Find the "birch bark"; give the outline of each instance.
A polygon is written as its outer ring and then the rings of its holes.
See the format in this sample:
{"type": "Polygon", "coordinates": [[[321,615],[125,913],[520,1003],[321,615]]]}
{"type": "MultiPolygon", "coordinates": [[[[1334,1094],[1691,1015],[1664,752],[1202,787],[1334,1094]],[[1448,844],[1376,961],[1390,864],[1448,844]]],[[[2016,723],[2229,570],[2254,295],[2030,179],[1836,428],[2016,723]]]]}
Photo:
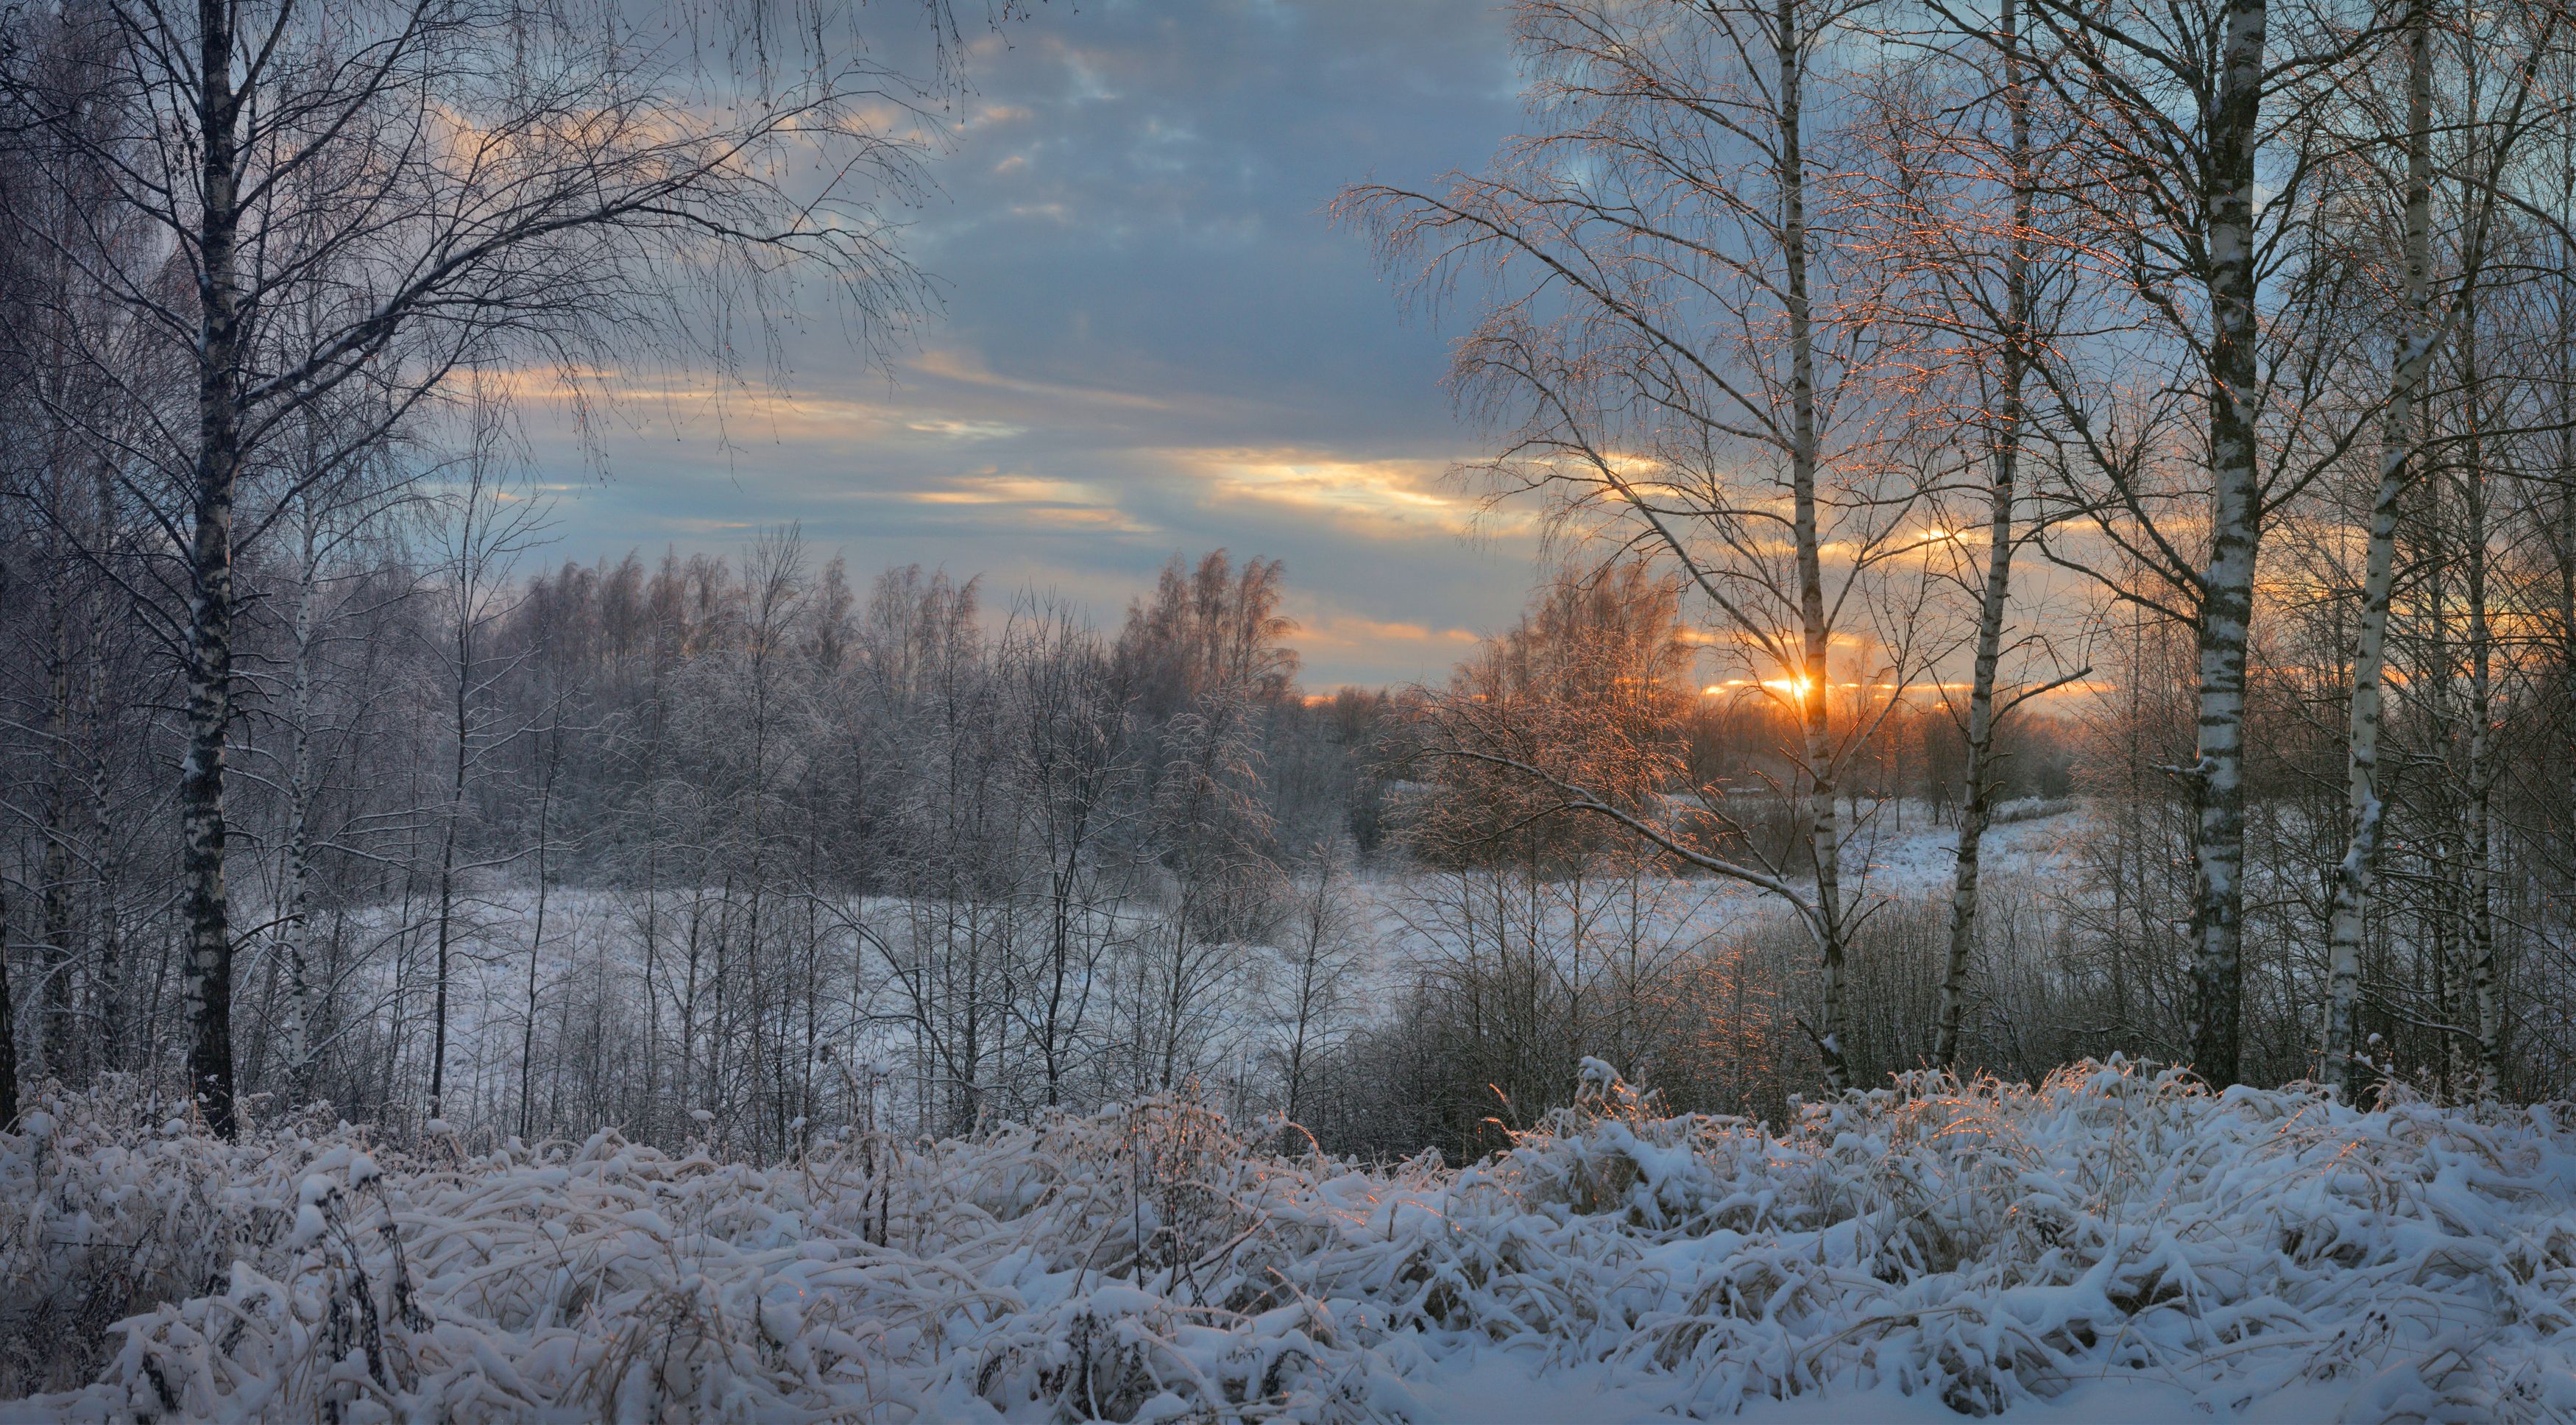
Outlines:
{"type": "Polygon", "coordinates": [[[2212,330],[2208,364],[2212,490],[2209,552],[2201,572],[2196,627],[2197,709],[2193,913],[2191,919],[2193,1001],[2190,1030],[2194,1067],[2214,1087],[2235,1084],[2240,1072],[2245,835],[2244,738],[2246,660],[2261,512],[2257,438],[2259,386],[2255,214],[2256,163],[2268,17],[2265,0],[2231,0],[2224,14],[2220,81],[2208,125],[2209,187],[2205,194],[2212,330]]]}
{"type": "Polygon", "coordinates": [[[2031,236],[2034,218],[2029,104],[2023,81],[2018,0],[2002,0],[1997,23],[2010,128],[2008,162],[2012,186],[2011,231],[2005,256],[2006,308],[1998,430],[1994,436],[1986,563],[1971,684],[1946,961],[1934,1053],[1936,1068],[1954,1068],[1958,1057],[1978,914],[1982,842],[1990,816],[1995,687],[2011,581],[2014,510],[2018,495],[2031,317],[2031,236]]]}
{"type": "Polygon", "coordinates": [[[2404,202],[2404,288],[2393,352],[2390,388],[2382,419],[2380,478],[2371,510],[2349,712],[2347,798],[2348,842],[2335,874],[2329,929],[2329,995],[2324,1069],[2328,1082],[2348,1098],[2355,1090],[2360,957],[2375,881],[2384,806],[2376,785],[2385,670],[2385,639],[2393,579],[2396,526],[2401,499],[2414,474],[2416,447],[2415,402],[2435,346],[2430,279],[2431,146],[2431,6],[2421,0],[2413,8],[2409,37],[2407,175],[2404,202]]]}
{"type": "Polygon", "coordinates": [[[187,925],[185,996],[193,1033],[188,1062],[192,1093],[209,1129],[224,1139],[238,1136],[231,1036],[233,962],[226,880],[226,743],[233,717],[234,511],[241,458],[240,402],[242,366],[241,291],[236,247],[239,228],[238,100],[233,88],[233,7],[224,0],[199,0],[195,113],[200,211],[195,236],[199,314],[196,360],[198,428],[191,493],[188,624],[184,665],[188,743],[181,776],[182,879],[187,925]]]}
{"type": "Polygon", "coordinates": [[[1802,665],[1796,688],[1808,782],[1810,836],[1817,881],[1817,929],[1822,961],[1821,1024],[1815,1038],[1828,1090],[1839,1093],[1852,1087],[1846,1059],[1846,954],[1841,885],[1841,821],[1837,759],[1830,726],[1829,629],[1822,572],[1817,485],[1820,461],[1802,130],[1805,59],[1800,0],[1776,0],[1775,37],[1778,80],[1776,173],[1780,189],[1780,243],[1790,366],[1790,452],[1802,665]]]}

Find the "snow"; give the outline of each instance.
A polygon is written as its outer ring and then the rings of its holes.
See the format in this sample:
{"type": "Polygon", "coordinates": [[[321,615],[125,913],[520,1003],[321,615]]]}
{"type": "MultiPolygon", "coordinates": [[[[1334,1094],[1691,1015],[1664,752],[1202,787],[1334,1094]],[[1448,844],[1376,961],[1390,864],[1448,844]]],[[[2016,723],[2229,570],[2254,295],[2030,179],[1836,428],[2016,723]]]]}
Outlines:
{"type": "MultiPolygon", "coordinates": [[[[451,969],[444,1116],[404,1122],[426,1095],[430,980],[420,945],[400,932],[414,911],[391,903],[352,911],[346,932],[352,944],[377,948],[355,956],[332,1013],[344,1031],[329,1090],[348,1113],[371,1114],[478,1147],[515,1129],[535,886],[491,876],[476,878],[451,969]]],[[[1782,903],[1764,891],[1716,877],[1660,874],[1541,886],[1519,904],[1486,908],[1447,875],[1397,865],[1354,875],[1348,883],[1356,948],[1332,1034],[1393,1022],[1412,1000],[1411,988],[1477,955],[1497,916],[1536,918],[1513,929],[1552,948],[1571,975],[1590,974],[1634,946],[1658,964],[1757,940],[1766,926],[1795,936],[1782,903]]],[[[539,963],[538,1061],[560,1065],[567,1004],[605,1004],[601,1022],[662,1052],[661,1086],[673,1083],[681,1031],[672,1018],[684,992],[681,954],[668,930],[655,963],[660,1039],[647,1027],[646,950],[634,898],[598,887],[552,886],[539,963]]],[[[822,919],[824,973],[856,977],[817,988],[817,1003],[852,1006],[846,1019],[822,1026],[859,1080],[888,1079],[883,1114],[915,1127],[942,1120],[921,1098],[913,1043],[895,1017],[858,1012],[885,1006],[884,964],[834,925],[860,924],[901,946],[927,905],[877,896],[853,898],[822,919]]],[[[1864,900],[1946,898],[1954,865],[1956,826],[1937,823],[1927,802],[1859,802],[1845,849],[1845,889],[1864,900]]],[[[1211,1084],[1278,1048],[1277,950],[1249,943],[1230,953],[1193,1012],[1199,1037],[1184,1050],[1211,1084]]],[[[1990,905],[2009,899],[2017,885],[2050,890],[2067,882],[2087,811],[2069,802],[2028,799],[2003,806],[1985,841],[1990,905]]],[[[722,1152],[755,1135],[737,1108],[674,1088],[651,1097],[645,1135],[672,1140],[694,1132],[722,1152]]],[[[1151,910],[1143,903],[1089,913],[1084,932],[1097,945],[1140,943],[1151,910]]],[[[1086,1101],[1131,1090],[1137,1080],[1105,1071],[1076,1095],[1086,1101]]],[[[609,1087],[634,1112],[648,1077],[627,1059],[625,1080],[609,1087]]],[[[261,983],[270,941],[247,947],[242,982],[261,983]]],[[[252,1054],[254,1088],[276,1088],[275,1066],[252,1054]]],[[[680,916],[696,891],[665,888],[665,915],[680,916]]],[[[548,1095],[538,1095],[537,1127],[547,1129],[548,1095]]],[[[1026,1093],[1005,1108],[1020,1112],[1039,1100],[1026,1093]]],[[[160,1131],[184,1135],[192,1126],[174,1118],[160,1131]]]]}
{"type": "MultiPolygon", "coordinates": [[[[1622,1393],[1613,1373],[1595,1366],[1546,1370],[1523,1357],[1504,1352],[1463,1352],[1437,1364],[1417,1388],[1437,1420],[1493,1422],[1497,1425],[1672,1425],[1676,1413],[1636,1392],[1622,1393]]],[[[2021,1401],[2007,1418],[2032,1425],[2100,1425],[2104,1422],[2229,1420],[2241,1425],[2310,1425],[2336,1419],[2342,1403],[2331,1386],[2294,1385],[2225,1415],[2198,1409],[2193,1392],[2175,1383],[2127,1378],[2078,1381],[2056,1399],[2021,1401]]],[[[1874,1391],[1824,1390],[1789,1398],[1749,1401],[1734,1418],[1748,1425],[1952,1425],[1962,1417],[1933,1393],[1907,1394],[1890,1387],[1874,1391]]]]}
{"type": "MultiPolygon", "coordinates": [[[[1936,821],[1928,802],[1861,802],[1843,848],[1845,891],[1857,897],[1938,897],[1946,903],[1956,868],[1957,826],[1936,821]]],[[[1981,846],[1981,863],[1989,882],[2059,883],[2072,874],[2088,812],[2071,800],[2030,797],[1998,805],[1981,846]]],[[[1738,882],[1704,876],[1654,876],[1645,922],[1654,937],[1684,944],[1737,931],[1752,919],[1783,912],[1769,892],[1738,882]]],[[[1411,869],[1359,879],[1372,936],[1386,947],[1386,968],[1395,978],[1429,951],[1425,942],[1436,938],[1413,905],[1436,878],[1411,869]]],[[[1580,930],[1560,908],[1547,925],[1560,940],[1580,930]]]]}
{"type": "Polygon", "coordinates": [[[270,1130],[237,1146],[141,1133],[167,1106],[53,1098],[47,1135],[0,1135],[0,1340],[80,1356],[62,1322],[107,1321],[104,1349],[0,1419],[890,1420],[1368,1420],[1923,1419],[2002,1412],[2018,1419],[2550,1420],[2576,1413],[2576,1142],[2551,1108],[2470,1112],[2399,1099],[2365,1113],[2305,1088],[2208,1094],[2187,1077],[2120,1063],[2074,1065],[2037,1089],[1926,1076],[1806,1109],[1785,1131],[1705,1116],[1665,1117],[1605,1065],[1588,1065],[1582,1098],[1483,1163],[1366,1165],[1281,1150],[1295,1135],[1164,1098],[933,1145],[853,1137],[767,1167],[629,1145],[612,1133],[469,1158],[445,1141],[406,1153],[353,1130],[270,1130]]]}

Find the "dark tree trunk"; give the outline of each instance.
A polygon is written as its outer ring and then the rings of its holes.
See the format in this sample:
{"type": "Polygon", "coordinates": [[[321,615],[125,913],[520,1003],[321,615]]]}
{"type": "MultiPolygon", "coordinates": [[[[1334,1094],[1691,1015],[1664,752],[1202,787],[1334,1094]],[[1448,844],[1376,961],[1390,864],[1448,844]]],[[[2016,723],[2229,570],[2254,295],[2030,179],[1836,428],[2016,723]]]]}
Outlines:
{"type": "Polygon", "coordinates": [[[233,8],[219,0],[200,0],[199,99],[201,214],[197,233],[201,319],[198,365],[198,440],[192,494],[190,613],[186,653],[188,747],[181,785],[183,883],[188,927],[186,986],[194,1032],[188,1068],[193,1092],[210,1129],[225,1139],[238,1136],[231,1037],[232,951],[226,888],[225,746],[232,717],[233,522],[240,451],[241,332],[236,264],[238,163],[231,65],[233,8]]]}

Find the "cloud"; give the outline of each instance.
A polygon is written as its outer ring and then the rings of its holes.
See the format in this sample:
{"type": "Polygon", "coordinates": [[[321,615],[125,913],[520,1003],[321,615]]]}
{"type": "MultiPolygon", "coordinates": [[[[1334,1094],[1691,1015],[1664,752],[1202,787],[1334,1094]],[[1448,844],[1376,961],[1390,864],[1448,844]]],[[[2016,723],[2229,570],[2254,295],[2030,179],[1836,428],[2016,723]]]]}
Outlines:
{"type": "Polygon", "coordinates": [[[1026,530],[1072,529],[1146,534],[1152,528],[1132,518],[1102,493],[1080,482],[1014,473],[989,471],[947,478],[930,488],[893,492],[891,497],[922,505],[972,507],[988,511],[1026,530]]]}
{"type": "Polygon", "coordinates": [[[1467,627],[1435,627],[1422,622],[1378,619],[1334,607],[1327,600],[1310,596],[1291,600],[1288,611],[1299,625],[1290,640],[1303,657],[1309,690],[1323,692],[1350,684],[1437,683],[1444,680],[1450,667],[1480,642],[1483,635],[1467,627]],[[1343,668],[1370,669],[1371,676],[1354,678],[1335,675],[1343,668]]]}
{"type": "Polygon", "coordinates": [[[1309,649],[1342,650],[1389,643],[1420,644],[1432,643],[1473,645],[1483,638],[1473,630],[1462,628],[1434,629],[1419,623],[1378,621],[1355,614],[1321,616],[1311,623],[1300,623],[1300,642],[1309,649]]]}
{"type": "Polygon", "coordinates": [[[1245,500],[1260,501],[1302,512],[1360,537],[1413,536],[1426,532],[1464,535],[1474,522],[1477,507],[1443,488],[1450,461],[1354,459],[1320,451],[1285,449],[1175,452],[1175,460],[1205,484],[1211,501],[1245,500]]]}
{"type": "Polygon", "coordinates": [[[634,545],[729,546],[744,527],[802,520],[808,540],[866,566],[918,562],[985,574],[994,588],[1060,590],[1111,622],[1175,550],[1283,557],[1310,628],[1300,636],[1310,685],[1440,678],[1477,628],[1509,623],[1532,576],[1535,541],[1523,510],[1479,522],[1477,499],[1443,480],[1449,464],[1484,448],[1441,394],[1445,333],[1403,321],[1360,236],[1328,226],[1320,211],[1342,184],[1370,177],[1430,182],[1447,169],[1478,166],[1522,121],[1505,10],[1490,0],[1204,0],[1190,5],[1104,0],[1072,10],[1051,6],[969,45],[975,93],[935,119],[946,145],[932,172],[944,190],[907,215],[903,244],[936,280],[941,302],[886,372],[857,358],[821,309],[781,335],[789,373],[783,394],[679,381],[651,396],[651,418],[597,428],[612,478],[573,499],[560,523],[571,555],[617,554],[634,545]]]}
{"type": "Polygon", "coordinates": [[[981,440],[1002,439],[1023,434],[1027,428],[996,420],[966,420],[939,418],[925,418],[905,421],[905,428],[912,431],[957,440],[981,440]]]}
{"type": "Polygon", "coordinates": [[[1171,410],[1171,401],[1146,393],[1110,386],[1041,380],[1005,375],[991,370],[979,353],[954,350],[928,351],[910,363],[910,372],[934,386],[943,383],[1061,405],[1105,405],[1139,411],[1159,412],[1171,410]]]}

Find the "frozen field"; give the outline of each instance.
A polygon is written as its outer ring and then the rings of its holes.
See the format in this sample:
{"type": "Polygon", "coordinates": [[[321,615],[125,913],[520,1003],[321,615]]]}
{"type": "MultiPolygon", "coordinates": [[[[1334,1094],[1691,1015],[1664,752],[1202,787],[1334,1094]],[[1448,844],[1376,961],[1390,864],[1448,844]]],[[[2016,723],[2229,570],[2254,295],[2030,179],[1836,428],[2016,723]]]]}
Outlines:
{"type": "MultiPolygon", "coordinates": [[[[578,1044],[591,1041],[658,1048],[676,1078],[681,1008],[708,998],[684,957],[692,891],[667,887],[661,895],[659,955],[646,953],[644,904],[636,895],[577,885],[551,887],[541,945],[537,943],[534,887],[493,877],[461,902],[450,992],[449,1117],[479,1142],[513,1125],[529,1000],[529,954],[537,953],[535,1056],[547,1084],[563,1082],[557,1068],[569,1059],[581,1077],[601,1067],[578,1044]]],[[[1372,988],[1349,997],[1362,1019],[1390,1013],[1415,975],[1472,953],[1499,916],[1566,959],[1599,965],[1633,941],[1648,942],[1650,958],[1670,961],[1751,933],[1785,913],[1768,894],[1727,880],[1650,874],[1637,883],[1543,884],[1528,903],[1495,905],[1486,886],[1468,903],[1456,881],[1412,867],[1360,873],[1346,888],[1358,940],[1352,968],[1372,988]]],[[[338,1013],[367,1030],[357,1070],[380,1078],[351,1114],[382,1112],[406,1125],[428,1071],[429,935],[415,924],[420,908],[377,907],[348,917],[350,942],[366,948],[337,984],[338,1013]]],[[[936,906],[883,897],[848,897],[812,919],[814,979],[798,993],[811,999],[821,1039],[886,1063],[903,1063],[912,1046],[881,947],[904,944],[916,917],[936,919],[936,906]]],[[[1279,949],[1247,944],[1228,948],[1198,984],[1204,1038],[1193,1047],[1211,1079],[1278,1039],[1279,949]]],[[[1862,816],[1849,855],[1868,899],[1946,900],[1957,833],[1918,802],[1862,816]]],[[[2087,814],[2064,803],[2012,806],[1987,834],[1985,860],[1990,885],[2058,886],[2087,814]]],[[[1106,945],[1098,979],[1114,983],[1121,954],[1150,936],[1162,910],[1142,897],[1087,908],[1078,928],[1086,943],[1106,945]]],[[[714,1110],[719,1141],[738,1126],[726,1102],[664,1097],[651,1123],[615,1112],[582,1123],[617,1122],[639,1137],[668,1135],[689,1108],[714,1110]]],[[[243,959],[253,1015],[275,1015],[277,978],[262,940],[243,959]]],[[[809,954],[801,921],[768,953],[785,960],[809,954]]],[[[702,971],[711,980],[717,952],[701,948],[702,971]]]]}

